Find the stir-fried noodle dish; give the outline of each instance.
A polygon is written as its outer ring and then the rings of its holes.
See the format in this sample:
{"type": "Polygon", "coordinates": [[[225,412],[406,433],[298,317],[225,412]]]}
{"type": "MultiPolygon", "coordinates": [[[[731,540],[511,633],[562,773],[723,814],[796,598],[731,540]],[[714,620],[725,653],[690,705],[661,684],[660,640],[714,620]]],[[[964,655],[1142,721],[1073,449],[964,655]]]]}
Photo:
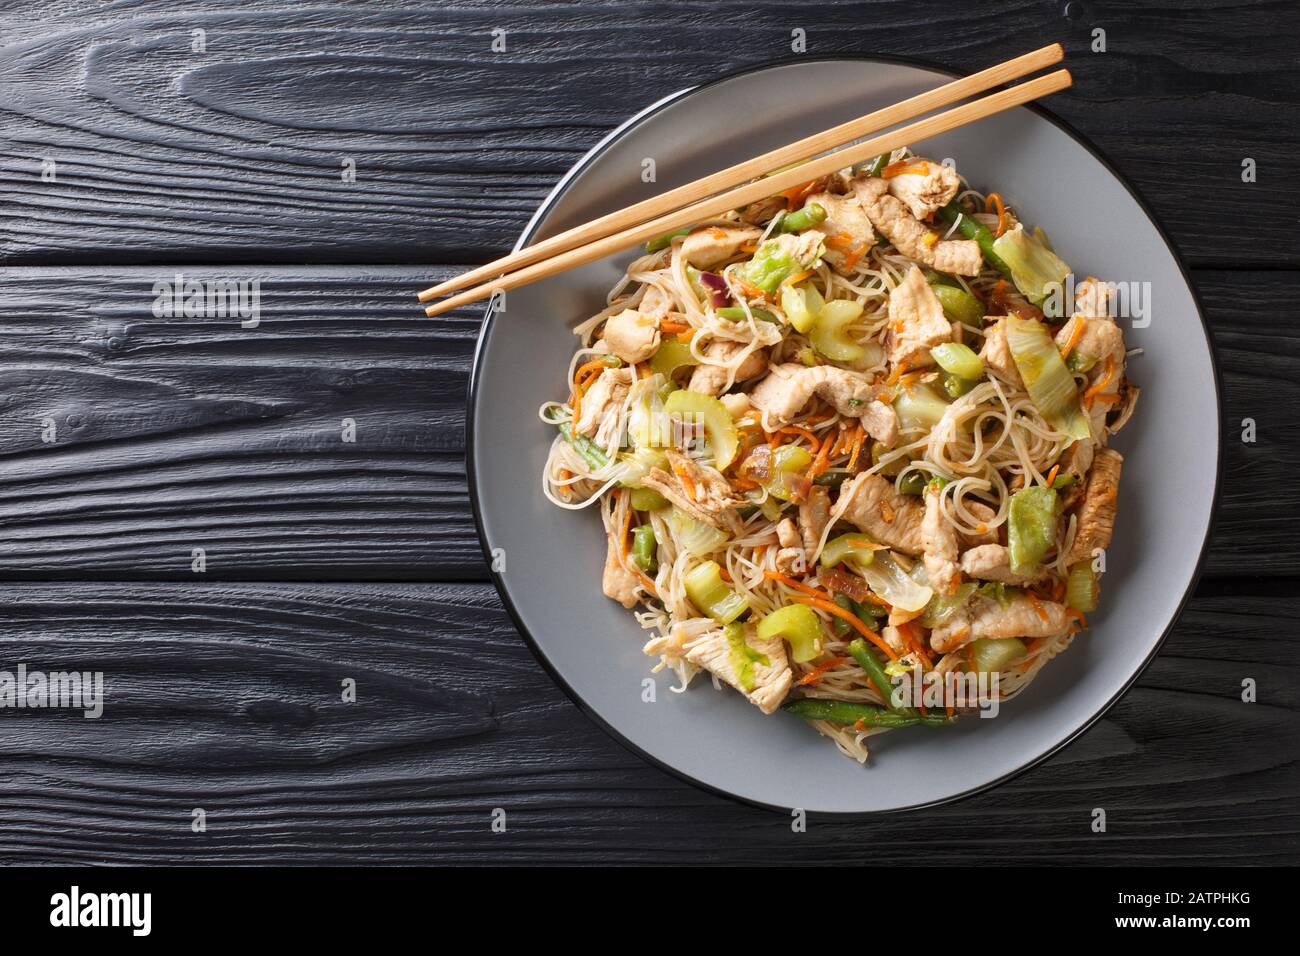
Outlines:
{"type": "Polygon", "coordinates": [[[556,432],[542,481],[545,495],[560,508],[599,508],[607,539],[602,591],[632,611],[649,638],[644,653],[677,676],[681,691],[703,670],[769,715],[780,709],[805,720],[849,755],[865,762],[869,736],[898,727],[943,725],[1017,694],[1088,625],[1112,533],[1122,458],[1107,442],[1132,414],[1138,391],[1126,376],[1126,347],[1116,317],[1114,287],[1093,277],[1077,281],[1041,228],[1028,229],[999,195],[970,189],[953,167],[900,150],[648,243],[598,313],[574,329],[581,342],[568,368],[568,396],[542,406],[541,417],[556,432]]]}

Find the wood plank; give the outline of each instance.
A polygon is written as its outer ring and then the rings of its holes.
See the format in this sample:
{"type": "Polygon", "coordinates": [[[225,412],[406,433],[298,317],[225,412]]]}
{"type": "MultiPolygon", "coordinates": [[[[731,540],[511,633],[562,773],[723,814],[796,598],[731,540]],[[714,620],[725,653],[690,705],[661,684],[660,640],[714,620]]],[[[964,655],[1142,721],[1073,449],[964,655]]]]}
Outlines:
{"type": "MultiPolygon", "coordinates": [[[[420,316],[412,296],[428,269],[361,267],[185,269],[192,280],[258,279],[262,296],[260,326],[245,330],[233,317],[154,318],[154,281],[174,281],[173,269],[59,267],[0,270],[0,522],[0,575],[7,579],[190,579],[192,548],[206,550],[208,579],[481,580],[485,575],[469,512],[463,468],[464,395],[477,327],[477,307],[433,322],[420,316]],[[356,442],[344,442],[344,419],[356,421],[356,442]],[[42,442],[47,420],[56,426],[55,443],[42,442]]],[[[1300,448],[1289,440],[1300,405],[1300,384],[1291,372],[1300,350],[1300,330],[1276,304],[1300,298],[1300,273],[1199,272],[1196,279],[1217,336],[1226,396],[1224,497],[1208,570],[1216,574],[1300,574],[1300,543],[1278,517],[1296,512],[1300,448]],[[1257,421],[1257,442],[1242,443],[1240,422],[1249,416],[1257,421]]]]}
{"type": "Polygon", "coordinates": [[[117,6],[81,5],[49,18],[44,0],[17,0],[0,15],[0,81],[7,90],[0,125],[1,263],[22,264],[177,262],[475,262],[504,252],[555,180],[608,129],[669,92],[791,53],[792,29],[807,32],[807,57],[876,51],[927,58],[968,73],[1024,49],[1061,39],[1077,84],[1050,105],[1101,147],[1140,188],[1194,264],[1300,265],[1300,234],[1289,214],[1297,183],[1291,158],[1300,146],[1295,51],[1300,9],[1270,0],[1205,0],[1191,17],[1173,0],[1104,4],[987,3],[955,22],[945,0],[917,0],[868,15],[852,0],[824,3],[802,18],[783,5],[681,3],[634,8],[610,4],[502,6],[484,1],[398,9],[307,7],[275,0],[133,3],[128,17],[117,6]],[[1257,181],[1241,182],[1242,160],[1258,163],[1257,181]],[[1106,30],[1106,52],[1092,52],[1097,28],[1106,30]],[[505,51],[492,51],[493,30],[505,30],[505,51]],[[205,30],[203,52],[195,52],[193,30],[205,30]],[[355,183],[342,179],[347,162],[355,163],[355,183]],[[41,179],[46,161],[55,163],[53,181],[41,179]]]}
{"type": "Polygon", "coordinates": [[[1060,754],[995,791],[934,810],[849,823],[813,816],[807,833],[793,834],[786,815],[744,807],[697,790],[622,750],[560,693],[513,632],[489,585],[189,584],[5,585],[6,636],[0,668],[103,670],[107,704],[98,721],[54,709],[0,712],[0,862],[362,863],[479,862],[766,862],[979,863],[1051,861],[1059,864],[1293,862],[1300,843],[1300,816],[1293,797],[1300,780],[1300,699],[1291,676],[1300,662],[1295,591],[1248,584],[1196,599],[1148,673],[1106,718],[1060,754]],[[1108,812],[1108,833],[1091,833],[1091,812],[1098,805],[1108,812]],[[1239,701],[1242,678],[1257,680],[1259,703],[1239,701]],[[357,680],[357,703],[340,701],[341,680],[357,680]],[[207,833],[190,831],[193,808],[207,811],[207,833]],[[507,833],[491,832],[491,812],[506,809],[507,833]]]}

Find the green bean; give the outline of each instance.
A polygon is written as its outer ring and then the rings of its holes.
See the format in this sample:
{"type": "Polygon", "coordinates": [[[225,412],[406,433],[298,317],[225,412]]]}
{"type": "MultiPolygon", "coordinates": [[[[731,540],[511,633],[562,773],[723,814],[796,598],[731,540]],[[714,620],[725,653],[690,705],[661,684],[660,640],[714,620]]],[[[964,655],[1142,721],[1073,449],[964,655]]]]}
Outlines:
{"type": "Polygon", "coordinates": [[[968,393],[980,383],[951,374],[947,374],[942,381],[942,389],[953,399],[959,398],[968,393]]]}
{"type": "Polygon", "coordinates": [[[645,244],[645,250],[648,252],[654,252],[662,250],[668,247],[675,238],[686,235],[692,230],[688,227],[674,230],[652,239],[645,244]]]}
{"type": "Polygon", "coordinates": [[[797,211],[791,212],[781,218],[776,231],[783,233],[797,232],[818,225],[826,219],[827,213],[824,207],[816,203],[809,203],[797,211]]]}
{"type": "Polygon", "coordinates": [[[898,488],[899,492],[903,494],[919,496],[923,494],[927,481],[927,476],[923,473],[918,471],[914,471],[903,477],[899,483],[898,488]]]}
{"type": "Polygon", "coordinates": [[[821,474],[816,477],[813,482],[815,485],[828,486],[834,488],[840,487],[850,476],[848,472],[843,470],[837,471],[828,471],[821,474]]]}
{"type": "Polygon", "coordinates": [[[868,176],[873,177],[879,177],[890,158],[891,153],[882,153],[858,168],[855,172],[860,173],[864,173],[868,176]]]}
{"type": "Polygon", "coordinates": [[[849,653],[866,673],[890,710],[897,715],[910,718],[918,716],[912,707],[895,706],[892,699],[893,685],[876,656],[868,647],[862,638],[857,638],[849,644],[849,653]]]}
{"type": "Polygon", "coordinates": [[[966,238],[975,240],[979,245],[986,261],[1005,276],[1011,279],[1011,268],[993,249],[994,234],[978,220],[963,210],[954,200],[937,211],[938,217],[949,224],[956,222],[958,231],[966,238]]]}
{"type": "Polygon", "coordinates": [[[807,698],[802,698],[783,705],[782,709],[798,717],[810,720],[821,720],[841,724],[855,724],[860,722],[867,727],[898,728],[918,725],[941,726],[954,722],[949,718],[938,714],[908,716],[884,710],[878,706],[848,701],[807,698]]]}
{"type": "Polygon", "coordinates": [[[657,567],[657,541],[652,524],[644,524],[637,527],[633,533],[633,544],[632,553],[635,564],[646,574],[653,574],[657,567]]]}
{"type": "Polygon", "coordinates": [[[558,427],[561,434],[575,449],[592,470],[599,470],[606,467],[609,463],[609,459],[603,450],[588,438],[574,431],[571,422],[561,422],[558,427]]]}
{"type": "MultiPolygon", "coordinates": [[[[718,316],[731,321],[747,321],[747,317],[743,308],[738,306],[730,306],[715,309],[718,316]]],[[[750,311],[755,319],[772,323],[778,323],[778,320],[774,314],[764,309],[751,307],[750,311]]]]}

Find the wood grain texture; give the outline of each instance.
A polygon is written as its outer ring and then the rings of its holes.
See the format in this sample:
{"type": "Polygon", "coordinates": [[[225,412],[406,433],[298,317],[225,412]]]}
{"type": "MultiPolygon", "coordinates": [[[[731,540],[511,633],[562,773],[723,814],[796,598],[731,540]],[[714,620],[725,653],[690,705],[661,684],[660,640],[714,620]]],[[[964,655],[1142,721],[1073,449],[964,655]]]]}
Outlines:
{"type": "MultiPolygon", "coordinates": [[[[155,318],[153,282],[176,280],[170,268],[9,268],[0,278],[0,578],[189,579],[192,548],[206,550],[208,579],[484,579],[485,573],[469,513],[463,462],[464,399],[478,318],[476,307],[435,321],[421,317],[412,295],[429,270],[410,267],[188,268],[183,275],[193,280],[257,279],[262,295],[260,325],[244,330],[236,318],[155,318]],[[344,420],[356,421],[356,442],[344,442],[344,420]],[[55,424],[56,442],[45,443],[46,421],[55,424]]],[[[1300,447],[1292,438],[1300,387],[1293,370],[1300,355],[1300,329],[1273,303],[1300,299],[1300,276],[1292,272],[1201,272],[1195,277],[1216,335],[1225,388],[1225,494],[1207,570],[1225,574],[1300,574],[1300,540],[1276,517],[1300,510],[1300,492],[1287,477],[1300,471],[1300,447]],[[1240,441],[1245,417],[1257,421],[1257,442],[1240,441]]]]}
{"type": "Polygon", "coordinates": [[[160,0],[123,4],[65,3],[49,18],[46,0],[16,0],[0,16],[0,84],[6,92],[0,111],[0,261],[19,264],[162,262],[475,262],[504,253],[555,179],[605,132],[666,93],[771,59],[791,56],[792,30],[806,31],[808,56],[877,52],[918,56],[966,73],[1059,38],[1067,49],[1076,87],[1049,105],[1101,147],[1140,188],[1193,263],[1300,266],[1300,236],[1293,213],[1300,120],[1295,44],[1300,35],[1300,8],[1277,0],[1202,0],[1192,12],[1177,0],[982,3],[956,16],[947,0],[818,3],[815,7],[707,2],[501,5],[497,3],[303,5],[276,0],[205,0],[180,7],[160,0]],[[1246,157],[1259,166],[1255,183],[1240,180],[1246,157]],[[492,51],[493,30],[505,30],[505,51],[492,51]],[[1097,28],[1105,31],[1106,52],[1092,52],[1097,28]],[[344,162],[355,163],[356,182],[342,180],[344,162]],[[56,164],[53,182],[41,179],[47,160],[56,164]],[[203,52],[194,52],[195,30],[203,30],[203,52]]]}
{"type": "MultiPolygon", "coordinates": [[[[851,862],[1261,863],[1294,860],[1300,845],[1300,815],[1293,798],[1300,781],[1300,697],[1292,679],[1300,652],[1291,622],[1300,610],[1294,595],[1246,587],[1196,600],[1146,675],[1107,717],[1059,755],[995,791],[935,810],[849,822],[813,816],[806,834],[792,834],[789,817],[713,797],[661,772],[615,744],[558,691],[513,632],[489,585],[6,585],[6,629],[0,644],[0,668],[103,670],[106,690],[105,714],[95,721],[64,711],[0,710],[0,862],[428,863],[443,862],[851,862]],[[1244,677],[1258,682],[1258,704],[1239,701],[1244,677]],[[508,814],[505,834],[491,832],[491,812],[499,806],[508,814]],[[341,680],[356,680],[357,703],[340,701],[341,680]],[[207,833],[190,831],[193,809],[207,811],[207,833]],[[1106,834],[1089,829],[1096,806],[1107,812],[1106,834]]],[[[653,706],[673,707],[675,696],[664,692],[653,706]]]]}

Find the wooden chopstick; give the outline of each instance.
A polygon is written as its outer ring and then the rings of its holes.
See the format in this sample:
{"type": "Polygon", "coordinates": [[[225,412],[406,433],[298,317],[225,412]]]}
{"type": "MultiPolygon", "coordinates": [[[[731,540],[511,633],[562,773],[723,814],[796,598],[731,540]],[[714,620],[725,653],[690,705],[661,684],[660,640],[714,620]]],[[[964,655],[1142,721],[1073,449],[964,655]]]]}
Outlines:
{"type": "Polygon", "coordinates": [[[426,316],[434,316],[463,305],[605,257],[678,228],[691,225],[770,196],[905,145],[909,145],[1069,87],[1073,81],[1068,70],[1062,69],[910,124],[855,145],[818,157],[801,165],[695,203],[649,221],[528,266],[426,307],[426,316]]]}
{"type": "Polygon", "coordinates": [[[423,302],[523,267],[612,234],[762,176],[768,172],[840,146],[851,141],[1027,75],[1063,59],[1063,47],[1055,43],[800,140],[568,230],[420,292],[418,299],[423,302]]]}

